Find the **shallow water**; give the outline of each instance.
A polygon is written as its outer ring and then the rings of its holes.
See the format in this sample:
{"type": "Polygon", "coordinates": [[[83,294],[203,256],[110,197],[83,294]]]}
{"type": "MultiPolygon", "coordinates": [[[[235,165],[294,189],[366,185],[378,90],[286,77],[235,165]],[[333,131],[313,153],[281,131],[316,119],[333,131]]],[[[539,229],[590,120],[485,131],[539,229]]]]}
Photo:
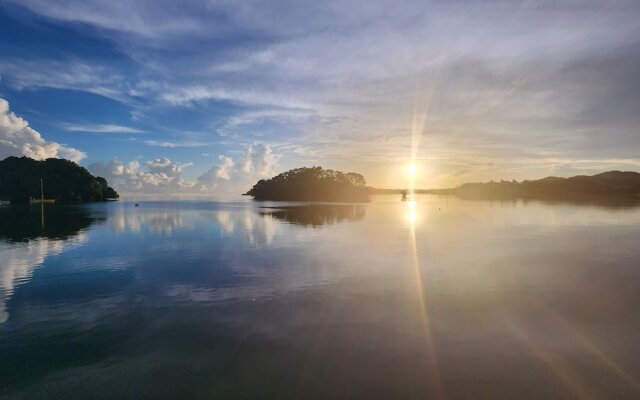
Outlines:
{"type": "Polygon", "coordinates": [[[410,203],[383,196],[364,206],[278,204],[274,203],[144,202],[138,207],[126,202],[68,206],[45,206],[43,216],[40,208],[0,207],[0,398],[151,398],[520,398],[640,398],[640,208],[560,203],[467,201],[425,195],[410,203]]]}

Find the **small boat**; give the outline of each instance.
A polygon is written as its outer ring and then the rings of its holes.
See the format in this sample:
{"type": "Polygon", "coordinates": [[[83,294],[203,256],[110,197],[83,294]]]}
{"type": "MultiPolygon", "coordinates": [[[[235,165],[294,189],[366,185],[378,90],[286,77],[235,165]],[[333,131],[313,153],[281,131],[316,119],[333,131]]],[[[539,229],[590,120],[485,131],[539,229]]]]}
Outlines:
{"type": "Polygon", "coordinates": [[[403,190],[401,193],[402,197],[402,201],[406,201],[407,199],[408,192],[407,190],[403,190]]]}
{"type": "Polygon", "coordinates": [[[43,189],[43,180],[41,177],[41,198],[39,199],[30,199],[30,204],[51,204],[55,203],[55,199],[46,199],[44,198],[43,189]]]}

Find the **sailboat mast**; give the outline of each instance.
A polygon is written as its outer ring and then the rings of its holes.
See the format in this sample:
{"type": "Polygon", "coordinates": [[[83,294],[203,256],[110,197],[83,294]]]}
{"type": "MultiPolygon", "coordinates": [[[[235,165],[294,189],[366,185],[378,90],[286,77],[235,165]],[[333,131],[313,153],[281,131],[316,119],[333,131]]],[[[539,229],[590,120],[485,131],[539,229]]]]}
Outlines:
{"type": "Polygon", "coordinates": [[[43,178],[41,178],[41,200],[44,201],[43,188],[43,178]]]}

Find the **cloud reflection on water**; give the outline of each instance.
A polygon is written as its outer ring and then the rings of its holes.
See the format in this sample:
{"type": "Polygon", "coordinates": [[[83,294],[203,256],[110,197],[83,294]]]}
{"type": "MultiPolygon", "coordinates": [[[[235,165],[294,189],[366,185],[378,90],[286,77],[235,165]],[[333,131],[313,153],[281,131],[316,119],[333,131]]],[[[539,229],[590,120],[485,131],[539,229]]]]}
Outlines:
{"type": "Polygon", "coordinates": [[[6,322],[9,317],[7,303],[13,294],[16,287],[29,281],[33,275],[35,269],[43,264],[47,258],[60,254],[64,251],[84,244],[88,240],[86,229],[94,222],[102,219],[100,215],[90,216],[86,209],[82,207],[52,207],[48,206],[36,207],[0,207],[0,257],[2,261],[0,268],[0,324],[6,322]]]}
{"type": "MultiPolygon", "coordinates": [[[[105,205],[107,222],[91,226],[81,250],[59,254],[60,262],[40,261],[59,281],[46,281],[37,275],[14,291],[10,328],[24,336],[4,333],[4,344],[37,360],[40,355],[28,353],[29,341],[51,336],[65,341],[58,347],[80,357],[78,343],[101,355],[76,368],[69,368],[66,355],[42,368],[53,375],[30,378],[31,385],[16,389],[19,394],[54,384],[63,394],[79,390],[76,377],[88,378],[98,371],[133,382],[139,380],[141,373],[175,378],[165,386],[178,390],[180,383],[191,382],[194,393],[243,393],[253,398],[279,377],[293,394],[307,393],[310,387],[327,396],[346,390],[363,396],[368,388],[380,397],[397,397],[409,393],[431,393],[425,377],[440,373],[444,391],[450,398],[465,398],[470,393],[521,393],[522,384],[532,388],[531,397],[563,394],[553,373],[532,352],[536,347],[570,365],[587,378],[597,376],[595,391],[619,385],[621,393],[629,393],[618,377],[632,374],[634,347],[618,345],[636,343],[637,274],[632,264],[640,255],[636,244],[640,217],[638,209],[617,210],[566,205],[469,202],[425,196],[411,204],[388,200],[377,201],[341,220],[322,213],[294,224],[292,216],[277,218],[253,203],[143,203],[137,209],[127,203],[105,205]],[[352,378],[368,382],[365,386],[328,385],[352,378]],[[425,346],[424,314],[429,318],[431,350],[425,346]],[[609,361],[594,366],[594,354],[609,361]],[[254,378],[251,388],[239,384],[254,378]],[[624,372],[612,374],[607,364],[624,372]],[[253,376],[246,366],[262,372],[253,376]],[[320,227],[315,221],[332,221],[320,227]]],[[[142,384],[135,386],[141,396],[150,388],[142,384]]],[[[116,392],[105,377],[104,386],[116,392]]],[[[20,362],[8,360],[8,369],[20,362]]]]}

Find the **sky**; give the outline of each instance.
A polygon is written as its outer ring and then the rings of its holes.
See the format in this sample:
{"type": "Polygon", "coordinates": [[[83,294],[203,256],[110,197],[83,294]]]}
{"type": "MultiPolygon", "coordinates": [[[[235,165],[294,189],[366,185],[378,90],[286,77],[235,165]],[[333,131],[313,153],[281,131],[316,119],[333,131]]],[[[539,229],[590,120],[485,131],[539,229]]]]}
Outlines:
{"type": "Polygon", "coordinates": [[[25,155],[34,158],[61,157],[71,159],[111,182],[124,196],[237,197],[259,179],[293,168],[312,165],[364,174],[369,185],[386,188],[407,187],[406,167],[414,162],[418,170],[415,186],[423,188],[451,187],[465,182],[593,174],[611,169],[640,171],[640,2],[624,0],[505,1],[497,0],[344,1],[278,0],[266,1],[78,0],[3,0],[0,4],[0,158],[25,155]]]}

